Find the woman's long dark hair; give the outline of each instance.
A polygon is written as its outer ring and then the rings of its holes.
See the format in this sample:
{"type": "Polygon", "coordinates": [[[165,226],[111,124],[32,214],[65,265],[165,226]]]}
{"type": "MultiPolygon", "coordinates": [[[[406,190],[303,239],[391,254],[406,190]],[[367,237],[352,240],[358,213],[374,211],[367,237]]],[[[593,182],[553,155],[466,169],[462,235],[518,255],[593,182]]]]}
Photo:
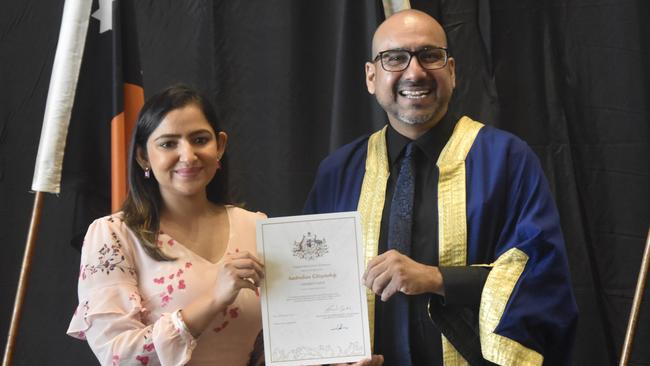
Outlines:
{"type": "MultiPolygon", "coordinates": [[[[146,154],[146,144],[149,137],[169,112],[190,105],[197,105],[217,135],[220,131],[217,126],[217,118],[215,110],[209,101],[197,91],[185,85],[174,85],[150,97],[144,104],[138,116],[129,151],[129,191],[122,208],[124,222],[135,233],[144,249],[153,259],[161,261],[175,260],[163,252],[157,244],[157,239],[160,228],[160,212],[163,205],[158,183],[153,175],[149,178],[144,178],[144,171],[136,160],[138,147],[146,154]]],[[[227,154],[221,157],[221,167],[207,187],[208,198],[211,202],[224,204],[230,202],[227,186],[227,154]]]]}

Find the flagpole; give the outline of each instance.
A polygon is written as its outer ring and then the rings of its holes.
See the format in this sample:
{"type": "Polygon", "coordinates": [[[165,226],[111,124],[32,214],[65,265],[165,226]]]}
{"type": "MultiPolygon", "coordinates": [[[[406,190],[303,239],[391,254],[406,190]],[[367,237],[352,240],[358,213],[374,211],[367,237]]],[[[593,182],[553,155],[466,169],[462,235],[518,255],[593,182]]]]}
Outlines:
{"type": "Polygon", "coordinates": [[[32,189],[36,194],[17,290],[2,366],[11,366],[20,322],[23,310],[34,250],[42,213],[43,197],[45,193],[59,193],[65,145],[85,43],[88,26],[92,0],[65,0],[61,24],[52,70],[46,103],[42,129],[36,161],[32,189]]]}
{"type": "Polygon", "coordinates": [[[631,311],[620,361],[619,366],[627,366],[631,353],[640,307],[647,280],[648,273],[650,265],[650,229],[649,229],[644,252],[642,260],[631,311]]]}
{"type": "Polygon", "coordinates": [[[36,192],[26,245],[21,269],[11,322],[3,359],[3,366],[8,366],[12,365],[14,347],[20,323],[24,301],[26,294],[33,256],[35,243],[38,235],[38,231],[40,224],[44,192],[36,192]]]}

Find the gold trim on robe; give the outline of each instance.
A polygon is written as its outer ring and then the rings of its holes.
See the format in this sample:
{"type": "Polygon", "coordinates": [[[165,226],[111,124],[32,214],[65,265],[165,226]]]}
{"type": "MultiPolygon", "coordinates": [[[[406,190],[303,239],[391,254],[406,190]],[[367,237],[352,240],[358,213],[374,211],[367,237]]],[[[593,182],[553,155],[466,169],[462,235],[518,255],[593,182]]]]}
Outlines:
{"type": "MultiPolygon", "coordinates": [[[[386,185],[389,174],[388,163],[388,158],[385,135],[386,133],[386,126],[370,136],[368,143],[368,149],[364,177],[357,209],[360,213],[365,257],[365,267],[367,268],[368,262],[378,254],[378,244],[380,232],[382,214],[385,200],[386,185]]],[[[367,299],[370,334],[371,343],[374,343],[374,330],[375,296],[371,290],[367,289],[367,299]]]]}
{"type": "Polygon", "coordinates": [[[537,352],[528,348],[513,340],[495,333],[494,332],[500,321],[513,290],[524,269],[529,257],[522,251],[516,248],[512,248],[500,256],[494,264],[486,281],[482,295],[479,313],[479,321],[480,337],[483,357],[489,361],[501,365],[534,366],[543,365],[543,356],[537,352]]]}
{"type": "MultiPolygon", "coordinates": [[[[466,178],[465,159],[477,135],[483,124],[474,121],[467,117],[462,117],[455,126],[452,136],[443,149],[436,164],[439,170],[438,193],[439,259],[439,266],[467,266],[467,233],[466,210],[466,178]]],[[[469,364],[442,334],[443,365],[448,366],[461,366],[469,364]]]]}

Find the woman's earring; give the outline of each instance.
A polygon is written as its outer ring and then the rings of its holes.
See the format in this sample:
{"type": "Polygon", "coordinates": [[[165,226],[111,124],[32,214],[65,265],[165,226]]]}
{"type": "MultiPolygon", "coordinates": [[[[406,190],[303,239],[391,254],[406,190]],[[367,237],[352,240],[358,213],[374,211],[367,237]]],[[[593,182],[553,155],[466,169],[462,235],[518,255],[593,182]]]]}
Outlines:
{"type": "Polygon", "coordinates": [[[219,158],[216,163],[216,168],[218,171],[221,167],[221,163],[219,158]]]}
{"type": "Polygon", "coordinates": [[[144,170],[144,175],[145,179],[149,179],[151,175],[150,168],[148,167],[147,166],[144,170]]]}

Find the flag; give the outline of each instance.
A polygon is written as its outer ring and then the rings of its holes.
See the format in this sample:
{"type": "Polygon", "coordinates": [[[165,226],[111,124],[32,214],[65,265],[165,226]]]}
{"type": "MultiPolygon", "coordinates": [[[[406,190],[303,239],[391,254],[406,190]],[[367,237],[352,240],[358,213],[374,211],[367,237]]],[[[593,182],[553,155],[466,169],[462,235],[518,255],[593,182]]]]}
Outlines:
{"type": "Polygon", "coordinates": [[[87,37],[65,152],[62,179],[62,195],[71,201],[73,216],[71,224],[72,244],[79,247],[86,229],[92,220],[118,210],[126,196],[127,188],[128,145],[137,114],[144,100],[135,18],[134,2],[117,0],[92,0],[87,37]]]}
{"type": "Polygon", "coordinates": [[[112,68],[110,84],[112,91],[112,117],[110,122],[111,128],[111,209],[114,213],[120,208],[126,196],[127,190],[128,156],[129,143],[138,113],[144,102],[144,94],[142,86],[142,74],[139,62],[139,56],[134,12],[130,2],[126,1],[122,4],[119,0],[99,0],[99,8],[91,15],[100,22],[100,34],[108,33],[106,38],[110,38],[112,43],[102,45],[106,52],[112,52],[112,68]],[[112,25],[109,30],[108,25],[112,25]]]}
{"type": "Polygon", "coordinates": [[[104,154],[95,150],[106,145],[94,139],[104,139],[102,124],[110,124],[111,211],[116,211],[121,206],[127,191],[128,145],[138,112],[144,101],[134,14],[130,1],[123,6],[119,0],[92,0],[92,12],[89,19],[91,0],[66,2],[50,85],[35,168],[32,190],[59,194],[63,167],[72,174],[72,189],[88,191],[82,184],[93,184],[97,177],[101,177],[104,154]],[[65,148],[72,113],[73,126],[82,127],[74,130],[91,132],[87,134],[77,133],[71,142],[72,146],[65,148]],[[71,150],[74,159],[64,159],[64,150],[71,150]],[[81,92],[77,94],[77,81],[79,77],[81,81],[79,88],[81,92]]]}
{"type": "MultiPolygon", "coordinates": [[[[106,180],[110,179],[111,212],[117,212],[126,196],[127,186],[128,146],[137,115],[144,101],[135,16],[132,1],[110,0],[94,0],[91,14],[87,49],[84,55],[84,67],[82,71],[85,93],[76,99],[75,111],[79,114],[72,117],[81,132],[74,141],[78,144],[76,149],[69,149],[77,156],[84,155],[83,159],[71,161],[72,180],[76,176],[81,178],[74,183],[106,187],[106,180]],[[106,144],[110,140],[110,149],[106,144]],[[110,170],[110,178],[106,177],[110,170]]],[[[90,192],[91,187],[74,187],[89,194],[105,196],[105,192],[90,192]]]]}
{"type": "Polygon", "coordinates": [[[385,17],[387,18],[393,14],[402,10],[408,9],[412,8],[409,0],[383,0],[382,2],[383,4],[385,17]]]}
{"type": "Polygon", "coordinates": [[[60,193],[61,174],[66,140],[84,48],[91,2],[90,0],[76,1],[69,0],[65,2],[60,31],[48,92],[44,117],[32,185],[32,191],[55,193],[60,193]]]}

